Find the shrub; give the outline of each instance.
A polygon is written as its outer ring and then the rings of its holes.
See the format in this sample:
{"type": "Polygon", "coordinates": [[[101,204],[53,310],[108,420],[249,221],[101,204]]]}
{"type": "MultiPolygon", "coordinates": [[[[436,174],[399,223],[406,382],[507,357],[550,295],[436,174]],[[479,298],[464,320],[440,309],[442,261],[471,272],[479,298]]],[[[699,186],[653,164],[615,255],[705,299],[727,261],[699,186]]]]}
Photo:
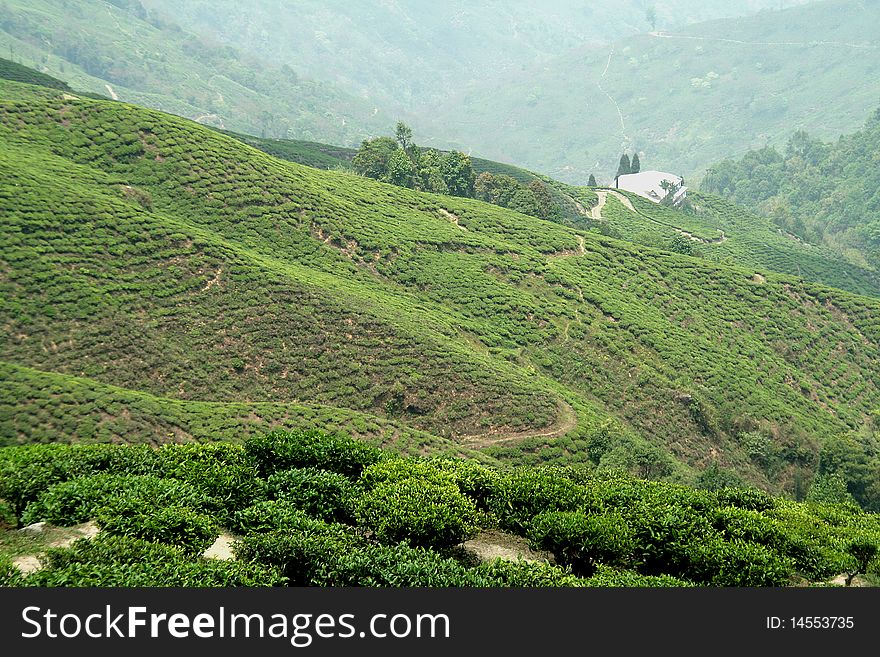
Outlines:
{"type": "Polygon", "coordinates": [[[724,488],[713,492],[716,498],[719,506],[729,506],[749,510],[761,512],[774,508],[776,506],[776,502],[773,497],[759,490],[751,488],[724,488]]]}
{"type": "Polygon", "coordinates": [[[5,556],[0,555],[0,587],[15,587],[22,586],[24,582],[24,577],[20,570],[5,556]]]}
{"type": "Polygon", "coordinates": [[[498,587],[534,588],[555,587],[575,587],[586,586],[586,580],[567,573],[560,568],[544,562],[529,562],[522,560],[513,561],[497,559],[489,563],[479,566],[476,570],[489,582],[489,586],[498,587]]]}
{"type": "Polygon", "coordinates": [[[339,474],[313,468],[303,468],[280,471],[268,478],[268,490],[271,497],[289,502],[309,514],[326,520],[345,521],[350,519],[350,509],[354,486],[347,478],[339,474]]]}
{"type": "Polygon", "coordinates": [[[227,522],[235,512],[250,506],[256,501],[266,498],[265,482],[259,478],[257,470],[247,457],[243,446],[226,443],[208,443],[206,444],[166,445],[157,450],[158,467],[162,477],[179,479],[190,484],[215,500],[221,511],[221,522],[227,522]]]}
{"type": "Polygon", "coordinates": [[[723,507],[715,511],[713,525],[725,539],[736,539],[768,546],[778,545],[783,536],[776,523],[756,511],[734,507],[723,507]]]}
{"type": "Polygon", "coordinates": [[[455,484],[429,482],[416,478],[381,483],[355,501],[355,514],[359,522],[372,530],[380,541],[388,543],[406,542],[415,546],[442,548],[457,544],[470,537],[477,527],[478,512],[473,502],[461,493],[455,484]]]}
{"type": "Polygon", "coordinates": [[[28,524],[39,521],[46,521],[54,524],[67,526],[86,521],[96,516],[97,512],[106,506],[127,503],[161,507],[179,507],[184,506],[203,511],[210,510],[214,505],[212,500],[185,482],[146,475],[126,475],[98,474],[91,476],[81,477],[50,486],[37,500],[28,505],[22,517],[22,522],[28,524]]]}
{"type": "Polygon", "coordinates": [[[287,582],[277,569],[260,564],[193,558],[178,548],[127,537],[100,534],[92,540],[78,540],[68,548],[49,550],[44,560],[45,567],[25,577],[26,585],[54,587],[62,586],[83,587],[182,587],[282,586],[287,582]]]}
{"type": "Polygon", "coordinates": [[[313,518],[308,515],[296,505],[286,500],[269,500],[263,501],[236,513],[230,525],[230,529],[239,533],[244,534],[285,530],[299,532],[316,532],[323,531],[329,525],[324,521],[313,518]]]}
{"type": "Polygon", "coordinates": [[[502,527],[520,534],[524,534],[533,518],[540,513],[551,511],[572,511],[578,508],[586,498],[585,489],[566,478],[554,476],[550,472],[540,469],[519,469],[500,478],[489,501],[489,508],[498,518],[502,527]]]}
{"type": "Polygon", "coordinates": [[[764,546],[739,540],[728,541],[714,540],[691,545],[691,566],[687,575],[693,580],[714,586],[739,587],[753,587],[780,586],[786,583],[794,572],[790,560],[764,546]]]}
{"type": "Polygon", "coordinates": [[[17,518],[21,518],[26,506],[52,485],[75,478],[103,472],[112,473],[151,474],[156,466],[155,449],[145,445],[71,445],[51,444],[8,447],[0,451],[0,497],[8,502],[17,518]]]}
{"type": "Polygon", "coordinates": [[[245,452],[262,476],[267,476],[279,470],[310,467],[318,468],[341,474],[352,479],[359,477],[364,468],[379,461],[381,457],[381,451],[346,436],[315,431],[301,431],[293,432],[277,431],[266,435],[250,438],[244,443],[245,452]]]}
{"type": "Polygon", "coordinates": [[[189,554],[200,554],[210,547],[219,534],[219,527],[209,516],[183,507],[156,507],[149,505],[126,503],[128,504],[114,504],[98,511],[97,520],[103,530],[110,534],[169,544],[180,548],[189,554]]]}
{"type": "Polygon", "coordinates": [[[349,552],[364,541],[353,533],[342,531],[337,527],[309,519],[313,524],[307,531],[300,531],[285,529],[253,534],[244,537],[234,548],[235,556],[244,562],[264,564],[278,569],[288,580],[291,586],[318,585],[329,577],[328,568],[337,553],[349,552]]]}
{"type": "Polygon", "coordinates": [[[349,550],[337,550],[327,562],[315,584],[323,586],[413,587],[446,587],[491,586],[491,582],[479,571],[469,569],[454,559],[445,558],[432,551],[404,544],[390,545],[365,545],[349,550]]]}
{"type": "Polygon", "coordinates": [[[649,587],[653,588],[662,587],[693,587],[694,583],[667,575],[652,576],[644,575],[628,570],[623,570],[600,565],[593,576],[585,581],[584,585],[591,587],[631,587],[636,588],[649,587]]]}
{"type": "Polygon", "coordinates": [[[598,564],[603,563],[611,565],[626,563],[630,558],[633,548],[633,537],[628,525],[620,515],[616,514],[589,515],[582,512],[549,512],[540,514],[533,519],[528,530],[528,536],[534,547],[551,551],[560,565],[569,566],[576,575],[590,576],[598,564]]]}

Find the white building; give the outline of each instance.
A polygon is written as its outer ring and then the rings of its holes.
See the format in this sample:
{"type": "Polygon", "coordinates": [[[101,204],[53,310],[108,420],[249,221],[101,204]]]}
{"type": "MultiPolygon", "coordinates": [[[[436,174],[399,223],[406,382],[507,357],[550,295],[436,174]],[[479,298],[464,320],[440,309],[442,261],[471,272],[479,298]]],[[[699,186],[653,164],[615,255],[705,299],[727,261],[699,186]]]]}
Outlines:
{"type": "Polygon", "coordinates": [[[667,194],[667,190],[663,186],[663,181],[668,181],[677,187],[672,200],[672,205],[678,206],[686,196],[687,189],[684,185],[683,178],[674,174],[656,171],[644,171],[639,173],[623,175],[616,178],[614,187],[637,194],[659,204],[667,194]]]}

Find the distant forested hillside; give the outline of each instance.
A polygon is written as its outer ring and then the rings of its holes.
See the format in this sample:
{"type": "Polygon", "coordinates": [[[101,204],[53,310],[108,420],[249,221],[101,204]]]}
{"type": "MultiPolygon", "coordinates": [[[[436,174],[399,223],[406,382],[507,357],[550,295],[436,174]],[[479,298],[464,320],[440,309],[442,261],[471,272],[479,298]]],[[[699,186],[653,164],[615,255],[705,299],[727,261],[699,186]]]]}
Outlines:
{"type": "Polygon", "coordinates": [[[170,15],[147,10],[136,0],[92,0],[85,2],[66,0],[4,0],[0,6],[0,56],[19,61],[60,79],[75,88],[157,108],[211,125],[269,137],[293,136],[353,145],[388,121],[366,101],[281,62],[263,60],[216,41],[184,31],[170,15]]]}
{"type": "Polygon", "coordinates": [[[622,147],[637,151],[656,168],[689,176],[698,175],[711,163],[769,143],[782,143],[793,130],[802,128],[825,139],[856,129],[880,97],[880,46],[876,29],[880,22],[880,3],[857,0],[827,0],[781,11],[695,24],[679,30],[658,26],[658,33],[633,34],[606,46],[587,45],[527,69],[509,72],[502,80],[479,88],[457,88],[443,105],[411,123],[420,132],[446,136],[449,147],[476,151],[486,157],[515,163],[574,183],[585,184],[590,173],[606,183],[614,175],[622,147]]]}
{"type": "Polygon", "coordinates": [[[725,160],[710,169],[702,183],[703,190],[726,196],[740,204],[757,209],[772,218],[778,226],[808,242],[826,244],[836,249],[854,263],[880,267],[880,110],[873,113],[862,130],[827,143],[800,130],[791,136],[783,150],[770,147],[748,152],[741,160],[725,160]]]}

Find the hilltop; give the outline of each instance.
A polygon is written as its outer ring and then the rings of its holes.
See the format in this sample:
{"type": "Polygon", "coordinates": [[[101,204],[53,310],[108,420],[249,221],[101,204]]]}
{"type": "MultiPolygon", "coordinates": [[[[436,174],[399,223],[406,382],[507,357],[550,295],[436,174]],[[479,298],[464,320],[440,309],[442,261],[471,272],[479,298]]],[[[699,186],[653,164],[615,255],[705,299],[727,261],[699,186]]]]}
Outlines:
{"type": "Polygon", "coordinates": [[[793,129],[802,128],[823,139],[858,129],[861,118],[876,106],[880,83],[875,73],[880,57],[874,26],[880,24],[880,5],[856,0],[825,0],[780,11],[700,23],[681,28],[663,27],[622,38],[607,46],[584,45],[558,57],[510,74],[489,86],[456,90],[443,106],[411,122],[419,132],[446,136],[445,145],[541,171],[568,182],[583,183],[591,172],[606,182],[623,148],[642,152],[655,168],[694,177],[714,162],[753,148],[784,141],[793,129]]]}
{"type": "Polygon", "coordinates": [[[473,200],[414,192],[338,171],[323,171],[280,160],[191,121],[129,105],[6,81],[0,83],[0,160],[2,207],[2,359],[26,410],[3,424],[4,442],[125,440],[127,426],[137,425],[137,440],[157,441],[241,437],[240,427],[315,427],[329,417],[380,445],[401,440],[404,451],[481,451],[487,458],[519,463],[587,461],[690,482],[706,467],[719,466],[763,487],[800,494],[815,471],[820,447],[833,436],[862,427],[877,404],[880,381],[880,302],[793,277],[687,256],[541,220],[473,200]],[[92,421],[76,427],[64,422],[63,399],[86,402],[77,414],[92,421]]]}

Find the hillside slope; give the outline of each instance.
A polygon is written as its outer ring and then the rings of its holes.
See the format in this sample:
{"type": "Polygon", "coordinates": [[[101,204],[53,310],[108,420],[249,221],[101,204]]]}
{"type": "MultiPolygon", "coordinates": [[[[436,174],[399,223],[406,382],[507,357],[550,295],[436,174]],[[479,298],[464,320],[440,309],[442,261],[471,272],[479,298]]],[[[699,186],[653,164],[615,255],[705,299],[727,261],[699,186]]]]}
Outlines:
{"type": "MultiPolygon", "coordinates": [[[[363,413],[508,460],[597,460],[655,474],[689,477],[690,469],[717,463],[769,488],[792,487],[797,472],[812,473],[820,441],[864,423],[880,389],[880,302],[771,272],[756,282],[753,269],[716,264],[542,221],[476,201],[414,192],[340,172],[320,171],[273,158],[240,142],[182,119],[120,103],[88,99],[12,82],[0,82],[0,205],[3,209],[0,322],[4,329],[0,358],[14,367],[73,377],[177,402],[304,405],[363,413]]],[[[7,441],[33,441],[44,403],[35,403],[7,441]]]]}
{"type": "Polygon", "coordinates": [[[880,97],[880,79],[876,74],[880,53],[875,27],[880,23],[880,5],[859,0],[827,0],[775,12],[702,23],[679,29],[633,35],[606,47],[585,46],[526,70],[515,72],[487,88],[461,90],[427,117],[411,122],[419,132],[446,135],[449,146],[545,172],[568,182],[583,184],[592,171],[601,182],[611,180],[622,149],[641,151],[652,167],[692,177],[722,158],[786,139],[793,129],[803,128],[825,139],[854,130],[880,97]]]}
{"type": "Polygon", "coordinates": [[[33,65],[79,89],[149,106],[214,125],[251,133],[285,137],[288,131],[299,137],[354,144],[373,130],[388,123],[369,103],[330,84],[294,72],[290,67],[252,57],[182,30],[171,18],[146,12],[138,2],[99,0],[73,3],[62,0],[9,0],[3,3],[0,25],[0,52],[33,65]]]}
{"type": "Polygon", "coordinates": [[[783,150],[768,147],[747,153],[741,160],[725,160],[712,167],[700,186],[711,192],[723,195],[738,203],[752,207],[772,218],[776,225],[808,242],[827,245],[851,262],[864,266],[880,267],[880,164],[876,158],[880,146],[880,110],[876,110],[870,117],[862,130],[843,136],[835,142],[826,143],[802,131],[793,134],[783,150]]]}

